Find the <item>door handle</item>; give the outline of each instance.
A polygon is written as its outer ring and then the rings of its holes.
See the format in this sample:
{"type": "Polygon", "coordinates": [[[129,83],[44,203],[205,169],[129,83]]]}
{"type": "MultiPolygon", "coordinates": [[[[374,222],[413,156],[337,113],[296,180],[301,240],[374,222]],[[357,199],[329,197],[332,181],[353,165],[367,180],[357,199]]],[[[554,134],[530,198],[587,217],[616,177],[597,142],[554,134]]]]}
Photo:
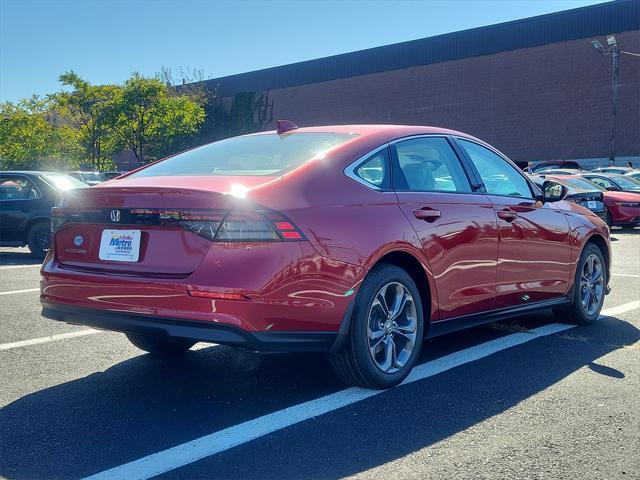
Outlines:
{"type": "Polygon", "coordinates": [[[428,222],[432,222],[441,217],[441,213],[439,210],[433,209],[429,207],[422,207],[424,208],[417,209],[413,211],[414,216],[419,220],[423,220],[428,222]]]}
{"type": "Polygon", "coordinates": [[[517,212],[509,208],[505,208],[497,212],[498,217],[508,222],[513,222],[518,216],[517,212]]]}

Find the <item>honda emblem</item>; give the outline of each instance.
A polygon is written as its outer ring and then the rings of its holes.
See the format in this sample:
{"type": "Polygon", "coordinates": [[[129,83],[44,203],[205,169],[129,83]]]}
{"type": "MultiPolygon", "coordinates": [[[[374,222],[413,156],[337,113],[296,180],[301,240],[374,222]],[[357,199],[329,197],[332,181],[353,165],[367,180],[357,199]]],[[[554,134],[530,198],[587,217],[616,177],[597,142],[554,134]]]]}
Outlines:
{"type": "Polygon", "coordinates": [[[110,213],[110,217],[111,221],[116,223],[120,221],[121,215],[120,211],[118,210],[112,210],[110,213]]]}

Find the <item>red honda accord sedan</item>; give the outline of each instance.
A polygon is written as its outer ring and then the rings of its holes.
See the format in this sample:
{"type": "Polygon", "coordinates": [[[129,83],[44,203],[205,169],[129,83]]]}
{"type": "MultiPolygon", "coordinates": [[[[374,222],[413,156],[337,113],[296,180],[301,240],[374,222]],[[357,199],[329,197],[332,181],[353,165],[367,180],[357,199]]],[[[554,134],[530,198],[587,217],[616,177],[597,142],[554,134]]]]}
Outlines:
{"type": "Polygon", "coordinates": [[[279,130],[225,139],[164,159],[112,181],[68,193],[52,215],[53,245],[42,267],[41,298],[45,318],[124,332],[134,345],[157,356],[184,352],[199,341],[241,346],[254,351],[328,351],[335,372],[349,384],[385,389],[400,383],[414,366],[424,338],[537,310],[554,309],[563,320],[585,325],[597,319],[607,291],[611,255],[608,227],[587,209],[562,200],[565,188],[551,183],[538,190],[509,159],[486,143],[463,133],[438,128],[413,126],[342,126],[299,128],[289,122],[279,122],[279,130]]]}

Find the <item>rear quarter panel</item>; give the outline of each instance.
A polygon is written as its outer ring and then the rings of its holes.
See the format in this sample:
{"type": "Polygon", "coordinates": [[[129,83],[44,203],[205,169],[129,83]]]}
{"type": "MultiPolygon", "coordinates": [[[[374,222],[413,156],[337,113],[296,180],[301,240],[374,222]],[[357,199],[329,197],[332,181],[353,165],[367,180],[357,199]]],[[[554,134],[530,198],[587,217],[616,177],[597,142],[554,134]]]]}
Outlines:
{"type": "Polygon", "coordinates": [[[379,146],[377,141],[367,143],[356,150],[335,158],[330,162],[317,161],[311,162],[278,182],[251,193],[251,200],[283,213],[299,227],[320,255],[328,259],[365,268],[358,275],[356,291],[370,268],[387,253],[401,251],[409,253],[421,263],[430,282],[432,312],[437,309],[437,300],[428,261],[420,251],[420,242],[413,228],[400,209],[396,193],[375,191],[346,176],[343,171],[344,167],[379,146]]]}
{"type": "Polygon", "coordinates": [[[612,259],[609,228],[600,218],[589,210],[572,202],[562,201],[555,204],[564,212],[569,224],[569,241],[571,245],[570,282],[569,287],[572,288],[578,261],[581,253],[586,243],[594,236],[600,236],[605,242],[607,246],[609,262],[608,266],[611,270],[612,259]]]}

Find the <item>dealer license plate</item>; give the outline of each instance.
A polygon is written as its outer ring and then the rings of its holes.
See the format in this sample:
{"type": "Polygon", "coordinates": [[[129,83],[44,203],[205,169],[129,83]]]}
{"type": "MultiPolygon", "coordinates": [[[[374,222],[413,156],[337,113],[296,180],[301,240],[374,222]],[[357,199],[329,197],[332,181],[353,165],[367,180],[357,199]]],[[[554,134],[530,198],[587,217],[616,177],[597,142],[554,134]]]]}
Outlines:
{"type": "Polygon", "coordinates": [[[131,262],[137,262],[139,258],[141,234],[141,230],[109,230],[103,230],[101,238],[99,254],[100,260],[131,262]]]}

